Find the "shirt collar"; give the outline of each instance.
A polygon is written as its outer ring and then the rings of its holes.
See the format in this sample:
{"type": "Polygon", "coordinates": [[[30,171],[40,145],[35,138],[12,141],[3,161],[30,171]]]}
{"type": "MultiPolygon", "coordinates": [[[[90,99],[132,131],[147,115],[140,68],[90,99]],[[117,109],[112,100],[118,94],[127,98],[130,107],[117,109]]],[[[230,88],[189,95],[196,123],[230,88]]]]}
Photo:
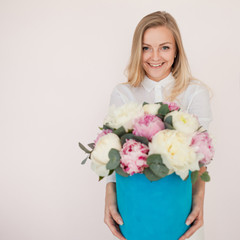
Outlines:
{"type": "Polygon", "coordinates": [[[169,84],[174,82],[175,79],[174,78],[172,74],[172,72],[170,72],[170,74],[166,77],[158,82],[155,81],[148,78],[147,75],[145,75],[143,81],[142,80],[141,84],[144,88],[145,90],[149,92],[153,90],[155,88],[165,87],[169,84]]]}

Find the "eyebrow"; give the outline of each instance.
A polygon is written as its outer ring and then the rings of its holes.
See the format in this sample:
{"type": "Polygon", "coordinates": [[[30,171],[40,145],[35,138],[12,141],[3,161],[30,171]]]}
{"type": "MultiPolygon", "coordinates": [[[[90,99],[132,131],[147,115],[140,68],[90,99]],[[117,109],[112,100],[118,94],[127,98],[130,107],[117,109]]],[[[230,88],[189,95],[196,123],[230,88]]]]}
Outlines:
{"type": "MultiPolygon", "coordinates": [[[[159,45],[159,46],[167,44],[173,44],[169,42],[165,42],[160,44],[159,45]]],[[[143,43],[143,45],[152,46],[146,43],[143,43]]]]}

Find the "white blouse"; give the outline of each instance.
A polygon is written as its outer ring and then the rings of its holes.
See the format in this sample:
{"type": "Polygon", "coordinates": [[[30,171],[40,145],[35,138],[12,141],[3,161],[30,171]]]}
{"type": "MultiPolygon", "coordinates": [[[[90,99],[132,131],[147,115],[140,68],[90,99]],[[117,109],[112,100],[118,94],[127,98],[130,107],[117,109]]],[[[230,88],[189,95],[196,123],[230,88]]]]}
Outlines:
{"type": "MultiPolygon", "coordinates": [[[[167,77],[157,82],[150,79],[145,75],[145,76],[139,87],[134,87],[127,84],[119,84],[115,86],[111,94],[110,105],[120,106],[126,103],[131,102],[143,103],[144,102],[152,103],[164,101],[163,96],[163,89],[167,89],[172,87],[175,80],[171,72],[167,77]]],[[[206,129],[208,129],[209,124],[212,119],[212,114],[211,110],[209,93],[208,89],[204,86],[199,84],[194,84],[195,80],[194,79],[193,84],[190,84],[186,90],[178,96],[179,102],[177,102],[180,106],[182,111],[186,111],[197,116],[201,125],[206,129]]],[[[116,182],[116,177],[115,172],[109,176],[105,177],[106,183],[111,182],[116,182]]]]}

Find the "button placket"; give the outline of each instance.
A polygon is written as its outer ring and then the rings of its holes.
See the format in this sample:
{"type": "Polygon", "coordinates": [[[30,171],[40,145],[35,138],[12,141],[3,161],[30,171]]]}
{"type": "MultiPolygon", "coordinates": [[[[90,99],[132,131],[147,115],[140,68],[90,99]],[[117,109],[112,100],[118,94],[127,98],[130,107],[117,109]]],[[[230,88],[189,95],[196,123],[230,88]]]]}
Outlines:
{"type": "Polygon", "coordinates": [[[154,90],[155,96],[155,100],[154,98],[155,102],[161,102],[163,98],[162,94],[163,92],[163,87],[161,86],[155,86],[154,90]]]}

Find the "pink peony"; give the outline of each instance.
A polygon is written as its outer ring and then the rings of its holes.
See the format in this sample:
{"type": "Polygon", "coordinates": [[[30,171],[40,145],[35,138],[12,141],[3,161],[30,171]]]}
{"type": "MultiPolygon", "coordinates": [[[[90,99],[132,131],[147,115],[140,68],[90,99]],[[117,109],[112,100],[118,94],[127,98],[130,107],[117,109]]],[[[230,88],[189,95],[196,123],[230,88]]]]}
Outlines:
{"type": "Polygon", "coordinates": [[[210,163],[210,162],[213,157],[214,153],[214,149],[212,144],[212,140],[209,136],[207,132],[200,132],[202,133],[198,133],[193,136],[191,146],[195,147],[196,149],[196,153],[202,155],[200,162],[201,163],[205,165],[210,163]]]}
{"type": "Polygon", "coordinates": [[[178,110],[181,108],[174,102],[164,102],[164,104],[167,104],[170,111],[178,110]]]}
{"type": "Polygon", "coordinates": [[[99,133],[96,139],[95,141],[94,139],[94,143],[96,146],[96,144],[100,138],[109,133],[112,133],[112,130],[110,129],[105,129],[100,133],[99,133]]]}
{"type": "Polygon", "coordinates": [[[146,137],[150,142],[152,138],[157,132],[158,132],[164,129],[166,129],[165,128],[164,124],[160,118],[154,115],[150,114],[146,114],[139,118],[138,118],[134,121],[133,128],[133,134],[137,136],[139,136],[146,137]]]}
{"type": "Polygon", "coordinates": [[[144,168],[148,167],[147,162],[148,153],[149,149],[146,145],[136,141],[132,139],[127,139],[123,147],[120,151],[121,161],[120,159],[120,164],[123,170],[124,171],[131,175],[135,173],[142,173],[144,169],[144,168]]]}

